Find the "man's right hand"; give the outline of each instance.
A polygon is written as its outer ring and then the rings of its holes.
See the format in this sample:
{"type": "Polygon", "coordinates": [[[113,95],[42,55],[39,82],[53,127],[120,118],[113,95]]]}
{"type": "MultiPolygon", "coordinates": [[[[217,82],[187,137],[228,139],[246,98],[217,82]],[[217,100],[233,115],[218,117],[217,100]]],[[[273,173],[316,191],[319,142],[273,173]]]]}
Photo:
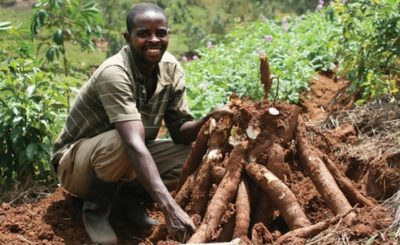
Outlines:
{"type": "Polygon", "coordinates": [[[169,205],[164,208],[163,207],[164,216],[165,214],[166,223],[171,234],[174,235],[182,241],[188,238],[188,237],[184,238],[187,236],[191,234],[196,228],[192,220],[186,212],[173,200],[174,201],[171,201],[169,205]]]}
{"type": "Polygon", "coordinates": [[[158,170],[154,161],[144,142],[144,128],[141,121],[125,121],[116,123],[116,128],[119,132],[123,142],[124,142],[129,157],[132,163],[138,179],[152,197],[160,206],[164,214],[169,231],[177,236],[182,238],[185,233],[191,232],[196,228],[191,219],[174,200],[161,180],[158,170]]]}

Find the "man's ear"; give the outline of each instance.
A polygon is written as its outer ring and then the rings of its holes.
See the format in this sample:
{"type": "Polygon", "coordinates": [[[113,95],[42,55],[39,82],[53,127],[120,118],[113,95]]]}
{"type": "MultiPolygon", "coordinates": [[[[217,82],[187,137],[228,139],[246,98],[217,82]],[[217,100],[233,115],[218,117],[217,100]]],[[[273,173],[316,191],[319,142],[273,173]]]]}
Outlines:
{"type": "Polygon", "coordinates": [[[169,27],[167,31],[168,35],[172,34],[171,33],[171,29],[169,27]]]}
{"type": "Polygon", "coordinates": [[[127,43],[130,43],[130,34],[128,32],[124,32],[123,34],[124,38],[127,43]]]}

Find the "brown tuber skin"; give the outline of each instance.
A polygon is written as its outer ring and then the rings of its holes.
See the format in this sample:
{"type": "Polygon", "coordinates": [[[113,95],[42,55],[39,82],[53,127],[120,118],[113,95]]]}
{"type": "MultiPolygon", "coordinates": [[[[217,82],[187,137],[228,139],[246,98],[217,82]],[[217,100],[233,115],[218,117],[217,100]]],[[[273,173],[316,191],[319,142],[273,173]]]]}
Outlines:
{"type": "Polygon", "coordinates": [[[292,238],[310,238],[318,234],[326,229],[331,225],[337,222],[344,217],[352,212],[357,206],[357,204],[355,207],[351,209],[347,212],[341,215],[335,217],[326,221],[319,222],[315,224],[305,227],[294,230],[287,233],[277,239],[276,244],[287,244],[287,239],[292,238]]]}
{"type": "Polygon", "coordinates": [[[269,67],[269,63],[268,58],[266,55],[261,55],[260,58],[260,65],[261,81],[264,87],[264,98],[266,98],[267,100],[272,84],[271,75],[269,67]]]}
{"type": "MultiPolygon", "coordinates": [[[[351,206],[346,198],[343,193],[339,188],[332,175],[329,171],[322,160],[317,154],[316,150],[308,141],[306,137],[306,128],[304,123],[302,117],[299,117],[298,127],[296,131],[297,141],[297,148],[299,157],[301,162],[305,168],[308,174],[318,191],[321,195],[325,202],[335,215],[340,215],[346,213],[353,208],[351,206]]],[[[346,217],[345,222],[350,225],[352,219],[356,215],[352,213],[346,217]]]]}
{"type": "Polygon", "coordinates": [[[295,196],[288,187],[271,172],[268,169],[261,165],[256,163],[249,163],[246,167],[246,171],[249,176],[266,192],[279,210],[289,228],[291,229],[295,229],[307,226],[311,224],[297,201],[295,196]]]}
{"type": "Polygon", "coordinates": [[[250,224],[250,205],[249,188],[246,180],[242,180],[239,185],[239,186],[236,199],[236,218],[235,227],[234,231],[233,238],[239,238],[243,236],[247,235],[250,224]]]}
{"type": "Polygon", "coordinates": [[[191,200],[189,215],[197,214],[203,217],[207,206],[208,199],[209,193],[212,183],[212,179],[211,170],[214,166],[218,166],[223,160],[224,156],[223,152],[223,148],[227,141],[228,141],[229,131],[232,126],[233,120],[229,117],[222,117],[217,121],[211,117],[210,121],[209,134],[210,135],[209,144],[210,146],[205,157],[203,159],[201,164],[198,169],[198,172],[195,179],[196,184],[193,189],[192,194],[192,202],[191,200]]]}
{"type": "Polygon", "coordinates": [[[186,206],[186,205],[189,201],[191,192],[194,185],[194,174],[193,174],[189,176],[175,197],[176,202],[182,207],[186,206]]]}
{"type": "Polygon", "coordinates": [[[235,219],[236,209],[234,204],[230,202],[227,209],[224,213],[221,219],[219,227],[220,227],[217,231],[212,237],[212,241],[219,242],[228,241],[232,240],[235,224],[235,219]]]}
{"type": "Polygon", "coordinates": [[[233,199],[235,194],[236,194],[239,183],[241,180],[241,174],[244,164],[244,147],[240,144],[233,149],[228,162],[227,172],[218,187],[216,191],[207,208],[205,216],[201,225],[189,240],[188,243],[203,243],[209,241],[217,230],[222,216],[229,202],[233,199]]]}
{"type": "Polygon", "coordinates": [[[202,127],[199,132],[196,139],[188,158],[183,166],[180,178],[178,183],[177,190],[179,190],[186,180],[198,167],[201,162],[203,157],[207,151],[207,143],[209,139],[209,135],[208,131],[210,126],[210,120],[208,120],[202,127]]]}
{"type": "Polygon", "coordinates": [[[200,217],[203,217],[205,212],[208,200],[209,193],[212,183],[211,178],[212,180],[211,169],[215,162],[223,161],[223,156],[220,149],[210,149],[207,154],[202,163],[200,167],[197,175],[195,179],[195,184],[193,188],[191,206],[189,214],[191,215],[196,214],[200,215],[200,217]]]}
{"type": "Polygon", "coordinates": [[[358,203],[364,206],[376,206],[376,203],[361,194],[360,191],[355,188],[350,179],[348,179],[328,157],[324,156],[322,159],[329,170],[338,184],[339,187],[343,192],[347,198],[355,204],[358,203]]]}
{"type": "Polygon", "coordinates": [[[261,223],[257,223],[253,226],[251,234],[251,244],[269,244],[273,243],[273,239],[271,234],[267,228],[261,223]]]}

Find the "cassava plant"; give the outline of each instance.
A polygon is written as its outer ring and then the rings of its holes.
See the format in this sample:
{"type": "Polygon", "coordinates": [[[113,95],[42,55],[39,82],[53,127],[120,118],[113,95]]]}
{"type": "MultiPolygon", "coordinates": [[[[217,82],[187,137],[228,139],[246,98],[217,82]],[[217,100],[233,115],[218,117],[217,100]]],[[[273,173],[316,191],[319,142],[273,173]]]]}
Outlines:
{"type": "Polygon", "coordinates": [[[92,50],[96,49],[94,37],[101,37],[101,26],[100,28],[101,18],[95,3],[92,1],[70,0],[40,0],[35,6],[35,12],[31,24],[31,32],[32,38],[39,41],[38,48],[38,54],[44,49],[45,57],[47,61],[52,62],[62,57],[63,61],[64,75],[67,76],[70,74],[69,60],[66,43],[68,42],[74,45],[78,44],[82,50],[92,50]]]}

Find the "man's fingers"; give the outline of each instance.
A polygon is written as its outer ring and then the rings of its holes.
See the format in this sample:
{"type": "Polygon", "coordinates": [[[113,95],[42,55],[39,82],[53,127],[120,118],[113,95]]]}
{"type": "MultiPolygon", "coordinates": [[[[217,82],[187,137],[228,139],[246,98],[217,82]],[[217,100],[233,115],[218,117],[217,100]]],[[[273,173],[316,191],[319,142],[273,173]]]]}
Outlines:
{"type": "Polygon", "coordinates": [[[220,118],[224,116],[232,116],[234,114],[233,111],[232,111],[228,109],[226,110],[215,110],[212,115],[212,117],[213,117],[218,120],[220,118]]]}

